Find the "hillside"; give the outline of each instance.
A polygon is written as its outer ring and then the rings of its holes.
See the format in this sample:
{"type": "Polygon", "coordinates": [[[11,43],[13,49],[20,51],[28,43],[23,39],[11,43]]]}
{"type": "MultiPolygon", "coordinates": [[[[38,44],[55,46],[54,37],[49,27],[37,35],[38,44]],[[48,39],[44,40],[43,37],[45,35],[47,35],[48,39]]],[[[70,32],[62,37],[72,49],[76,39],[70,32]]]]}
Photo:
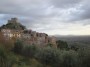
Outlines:
{"type": "Polygon", "coordinates": [[[40,33],[35,31],[30,30],[26,30],[25,26],[24,26],[18,22],[19,21],[15,18],[11,18],[13,19],[7,21],[9,22],[5,25],[1,26],[1,30],[2,29],[0,33],[0,67],[90,67],[90,46],[88,46],[90,43],[90,36],[55,36],[57,37],[57,41],[56,42],[56,38],[49,37],[48,35],[44,33],[40,33]]]}
{"type": "Polygon", "coordinates": [[[5,25],[2,25],[0,28],[3,29],[13,29],[18,30],[22,30],[26,29],[26,27],[18,22],[17,18],[10,18],[12,19],[7,21],[9,22],[5,25]]]}

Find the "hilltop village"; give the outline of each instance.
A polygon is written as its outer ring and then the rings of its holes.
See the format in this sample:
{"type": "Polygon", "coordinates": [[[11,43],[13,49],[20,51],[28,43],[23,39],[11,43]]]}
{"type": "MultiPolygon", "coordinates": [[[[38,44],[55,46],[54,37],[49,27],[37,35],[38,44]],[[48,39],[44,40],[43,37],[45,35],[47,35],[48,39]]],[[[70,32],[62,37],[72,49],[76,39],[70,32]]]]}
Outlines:
{"type": "Polygon", "coordinates": [[[25,29],[27,28],[20,23],[19,22],[17,18],[10,18],[12,19],[8,20],[7,24],[0,27],[0,31],[3,35],[6,40],[9,40],[14,38],[15,39],[19,39],[25,41],[23,42],[29,45],[36,45],[41,47],[48,46],[46,45],[50,44],[52,45],[50,46],[57,47],[56,45],[56,41],[55,37],[51,37],[47,35],[49,34],[44,33],[40,33],[32,30],[30,29],[31,30],[25,29]]]}

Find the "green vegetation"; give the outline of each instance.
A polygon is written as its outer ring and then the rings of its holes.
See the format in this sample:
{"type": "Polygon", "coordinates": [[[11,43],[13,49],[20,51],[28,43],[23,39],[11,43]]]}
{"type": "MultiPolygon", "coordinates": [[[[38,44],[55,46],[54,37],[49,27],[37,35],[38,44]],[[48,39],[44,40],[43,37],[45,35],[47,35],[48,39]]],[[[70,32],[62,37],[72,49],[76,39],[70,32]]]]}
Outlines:
{"type": "Polygon", "coordinates": [[[35,58],[44,65],[46,66],[57,67],[58,67],[61,62],[61,60],[60,56],[61,58],[59,50],[51,48],[52,47],[45,47],[47,48],[40,49],[38,53],[36,53],[35,58]]]}
{"type": "Polygon", "coordinates": [[[22,30],[26,29],[26,27],[19,23],[15,23],[11,22],[13,23],[8,23],[5,25],[1,26],[0,30],[1,29],[11,29],[22,30]]]}
{"type": "Polygon", "coordinates": [[[18,54],[21,54],[23,48],[23,44],[22,41],[18,40],[14,43],[14,46],[13,51],[18,54]]]}
{"type": "Polygon", "coordinates": [[[59,40],[55,43],[57,43],[57,47],[60,49],[68,49],[68,45],[67,42],[59,40]]]}
{"type": "MultiPolygon", "coordinates": [[[[57,43],[57,48],[52,47],[52,44],[49,43],[48,46],[46,46],[42,48],[38,47],[34,45],[30,45],[24,44],[24,42],[20,40],[15,40],[17,39],[13,40],[14,39],[10,40],[5,40],[1,33],[0,34],[0,67],[90,67],[90,46],[88,45],[86,46],[85,44],[84,46],[82,45],[87,43],[83,40],[84,41],[79,41],[79,42],[72,39],[70,40],[71,39],[67,39],[68,43],[64,40],[65,41],[59,40],[55,43],[57,43]]],[[[24,26],[19,23],[8,23],[8,24],[1,26],[0,29],[6,29],[4,28],[11,29],[22,30],[26,29],[25,26],[24,26]]],[[[90,44],[89,41],[90,43],[89,39],[85,40],[89,42],[86,44],[90,44]]],[[[80,38],[83,39],[85,38],[80,38]]]]}
{"type": "MultiPolygon", "coordinates": [[[[69,48],[67,51],[68,45],[66,42],[62,41],[57,41],[59,46],[58,48],[54,48],[49,46],[41,48],[34,45],[27,45],[22,42],[24,41],[18,40],[14,43],[13,43],[13,47],[11,47],[12,45],[9,45],[12,43],[8,43],[7,46],[9,47],[5,47],[6,45],[6,44],[2,42],[2,44],[0,44],[0,67],[90,67],[90,49],[89,45],[88,47],[78,48],[78,50],[73,50],[75,49],[69,48]],[[63,47],[60,47],[60,45],[62,46],[63,44],[63,47]]],[[[76,49],[76,47],[78,46],[74,45],[76,49]]]]}

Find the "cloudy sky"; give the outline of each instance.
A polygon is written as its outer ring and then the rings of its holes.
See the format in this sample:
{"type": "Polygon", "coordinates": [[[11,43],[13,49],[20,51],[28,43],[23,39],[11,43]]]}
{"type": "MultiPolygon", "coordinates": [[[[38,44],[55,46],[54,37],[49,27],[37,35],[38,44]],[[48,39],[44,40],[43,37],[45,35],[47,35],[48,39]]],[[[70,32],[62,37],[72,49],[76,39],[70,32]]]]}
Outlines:
{"type": "Polygon", "coordinates": [[[90,0],[0,0],[0,26],[7,23],[7,20],[11,18],[11,17],[15,17],[19,18],[19,21],[23,24],[29,29],[30,29],[40,32],[44,32],[50,35],[90,35],[90,0]]]}

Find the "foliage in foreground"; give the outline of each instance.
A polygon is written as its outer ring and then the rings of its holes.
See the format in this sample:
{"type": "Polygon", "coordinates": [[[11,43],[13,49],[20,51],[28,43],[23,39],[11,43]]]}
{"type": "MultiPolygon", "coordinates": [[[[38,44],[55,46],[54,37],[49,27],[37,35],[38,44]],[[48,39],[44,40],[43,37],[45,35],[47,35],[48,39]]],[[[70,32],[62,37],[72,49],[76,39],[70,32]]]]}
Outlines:
{"type": "MultiPolygon", "coordinates": [[[[14,46],[11,51],[9,50],[8,52],[6,48],[2,47],[0,47],[0,67],[90,67],[90,47],[86,47],[81,49],[79,49],[76,51],[71,49],[67,50],[63,50],[58,48],[58,49],[50,47],[50,46],[42,48],[37,47],[33,45],[27,46],[24,45],[22,41],[17,41],[14,45],[14,46]]],[[[5,45],[3,44],[2,44],[3,46],[5,45]]]]}

